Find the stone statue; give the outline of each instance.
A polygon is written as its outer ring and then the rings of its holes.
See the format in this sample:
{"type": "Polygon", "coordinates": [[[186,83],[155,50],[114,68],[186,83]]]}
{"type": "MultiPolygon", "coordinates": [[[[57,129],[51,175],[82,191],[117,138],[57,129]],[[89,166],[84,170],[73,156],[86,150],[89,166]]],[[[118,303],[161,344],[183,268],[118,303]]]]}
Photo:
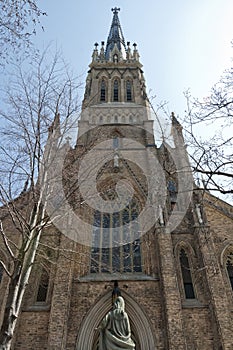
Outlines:
{"type": "Polygon", "coordinates": [[[106,315],[101,324],[100,329],[100,337],[99,350],[123,350],[121,349],[130,350],[135,350],[135,345],[131,338],[131,334],[130,325],[127,313],[125,311],[125,304],[124,299],[120,296],[118,296],[115,301],[112,310],[106,315]]]}

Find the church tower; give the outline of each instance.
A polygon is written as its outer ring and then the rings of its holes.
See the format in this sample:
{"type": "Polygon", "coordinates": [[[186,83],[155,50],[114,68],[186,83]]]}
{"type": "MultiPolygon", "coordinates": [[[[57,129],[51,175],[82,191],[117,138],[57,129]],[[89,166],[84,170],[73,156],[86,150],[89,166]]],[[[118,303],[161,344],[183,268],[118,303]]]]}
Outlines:
{"type": "Polygon", "coordinates": [[[112,8],[113,17],[107,42],[96,43],[87,75],[85,93],[78,125],[78,135],[75,147],[69,147],[64,165],[63,181],[69,204],[78,221],[69,218],[61,233],[55,226],[47,228],[46,240],[50,240],[57,248],[56,264],[51,265],[49,276],[35,271],[28,289],[14,344],[15,350],[32,349],[101,350],[99,328],[102,320],[112,307],[112,303],[118,294],[124,298],[136,350],[233,350],[232,331],[233,300],[232,293],[233,263],[233,211],[232,207],[208,194],[204,195],[194,184],[180,123],[173,113],[171,117],[171,142],[162,136],[162,145],[155,145],[153,125],[143,72],[137,45],[125,41],[119,18],[119,8],[112,8]]]}

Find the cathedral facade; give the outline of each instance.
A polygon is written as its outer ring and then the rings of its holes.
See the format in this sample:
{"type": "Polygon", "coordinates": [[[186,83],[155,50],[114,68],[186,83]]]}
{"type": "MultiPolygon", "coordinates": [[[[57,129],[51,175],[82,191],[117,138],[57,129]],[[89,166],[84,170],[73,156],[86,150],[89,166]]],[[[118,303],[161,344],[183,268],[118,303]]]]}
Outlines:
{"type": "MultiPolygon", "coordinates": [[[[100,350],[100,323],[111,309],[115,295],[120,295],[124,298],[129,319],[133,341],[137,350],[233,350],[233,207],[195,187],[190,168],[182,133],[182,127],[173,113],[171,117],[172,144],[164,139],[160,146],[155,144],[153,122],[137,45],[125,41],[119,18],[119,9],[114,7],[112,22],[107,42],[95,45],[86,81],[85,93],[78,128],[78,135],[75,147],[70,146],[64,163],[63,181],[69,204],[79,221],[59,227],[56,223],[46,227],[42,240],[43,245],[49,258],[42,264],[35,264],[26,293],[13,344],[14,350],[61,350],[100,350]]],[[[4,274],[1,278],[1,303],[4,304],[7,278],[4,274]]]]}

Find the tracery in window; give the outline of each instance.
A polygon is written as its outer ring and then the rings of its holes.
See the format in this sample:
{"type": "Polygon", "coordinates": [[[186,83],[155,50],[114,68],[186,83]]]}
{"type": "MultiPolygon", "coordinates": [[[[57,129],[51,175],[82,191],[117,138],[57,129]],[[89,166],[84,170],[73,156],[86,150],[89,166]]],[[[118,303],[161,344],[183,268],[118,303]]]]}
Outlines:
{"type": "Polygon", "coordinates": [[[134,200],[120,212],[108,213],[103,213],[95,210],[94,219],[92,241],[91,264],[91,273],[137,272],[142,272],[141,247],[140,239],[133,240],[134,233],[139,231],[139,225],[137,219],[139,212],[139,204],[134,200]]]}
{"type": "Polygon", "coordinates": [[[180,263],[182,275],[183,284],[185,296],[186,299],[195,299],[195,294],[192,280],[192,276],[191,272],[188,258],[184,249],[181,249],[180,254],[180,263]]]}
{"type": "Polygon", "coordinates": [[[36,302],[46,302],[47,300],[48,291],[49,283],[49,275],[46,269],[44,267],[41,272],[38,288],[36,300],[36,302]]]}
{"type": "Polygon", "coordinates": [[[100,97],[100,101],[105,102],[106,102],[106,83],[104,79],[101,81],[100,97]]]}
{"type": "Polygon", "coordinates": [[[228,276],[232,290],[233,290],[233,252],[232,252],[227,256],[226,267],[226,268],[228,276]]]}
{"type": "Polygon", "coordinates": [[[113,85],[113,101],[115,102],[119,101],[119,83],[118,79],[115,79],[113,85]]]}
{"type": "Polygon", "coordinates": [[[126,83],[126,101],[132,101],[132,84],[130,80],[127,80],[126,83]]]}

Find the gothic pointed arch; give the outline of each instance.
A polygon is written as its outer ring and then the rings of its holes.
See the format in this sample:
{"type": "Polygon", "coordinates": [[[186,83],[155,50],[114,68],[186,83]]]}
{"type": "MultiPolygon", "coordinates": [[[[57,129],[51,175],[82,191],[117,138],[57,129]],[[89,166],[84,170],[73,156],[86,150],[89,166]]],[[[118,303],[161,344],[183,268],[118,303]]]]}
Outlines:
{"type": "Polygon", "coordinates": [[[176,245],[175,250],[176,259],[178,263],[177,265],[178,267],[178,280],[181,293],[182,297],[183,300],[196,299],[197,299],[197,294],[193,276],[194,272],[194,263],[195,253],[192,247],[189,243],[184,241],[181,241],[176,245]]]}
{"type": "Polygon", "coordinates": [[[108,83],[106,77],[102,77],[100,80],[100,84],[99,88],[100,94],[100,102],[107,102],[108,96],[108,83]]]}
{"type": "Polygon", "coordinates": [[[227,283],[228,285],[231,289],[233,292],[233,243],[229,243],[231,244],[226,245],[221,254],[221,266],[222,264],[224,271],[225,269],[225,274],[227,278],[228,279],[226,279],[228,283],[227,283]]]}
{"type": "Polygon", "coordinates": [[[114,77],[112,80],[112,101],[115,102],[120,102],[121,97],[120,84],[120,79],[118,77],[114,77]]]}
{"type": "Polygon", "coordinates": [[[37,290],[36,297],[36,303],[44,303],[48,302],[48,298],[49,280],[49,271],[44,267],[42,267],[40,273],[37,290]]]}
{"type": "MultiPolygon", "coordinates": [[[[152,327],[146,313],[142,308],[130,295],[125,292],[122,292],[122,295],[125,300],[126,304],[126,310],[128,314],[130,321],[131,329],[133,336],[134,341],[136,341],[137,350],[157,350],[157,343],[155,335],[153,334],[152,327]]],[[[83,321],[79,332],[77,336],[76,345],[76,350],[95,350],[95,347],[98,340],[98,328],[102,320],[106,314],[110,311],[111,307],[111,292],[108,292],[97,301],[93,306],[86,316],[83,321]]]]}
{"type": "Polygon", "coordinates": [[[125,101],[128,102],[132,102],[134,100],[133,95],[134,97],[133,90],[133,80],[130,78],[126,78],[125,83],[125,101]]]}

